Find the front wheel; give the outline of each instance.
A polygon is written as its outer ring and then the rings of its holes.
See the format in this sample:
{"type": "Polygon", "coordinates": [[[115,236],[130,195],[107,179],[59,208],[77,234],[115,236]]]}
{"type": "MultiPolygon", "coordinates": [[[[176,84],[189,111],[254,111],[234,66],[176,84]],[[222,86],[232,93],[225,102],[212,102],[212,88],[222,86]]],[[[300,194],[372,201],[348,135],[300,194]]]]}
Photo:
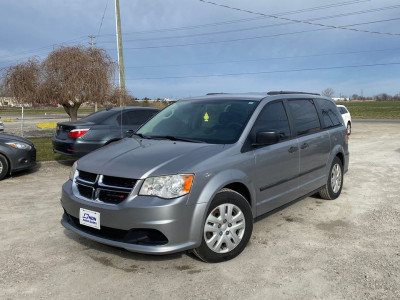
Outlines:
{"type": "Polygon", "coordinates": [[[322,198],[328,200],[333,200],[337,198],[340,194],[343,186],[343,165],[341,160],[336,156],[333,161],[329,172],[327,182],[325,186],[319,193],[322,198]]]}
{"type": "Polygon", "coordinates": [[[9,170],[9,167],[7,159],[2,155],[0,153],[0,180],[2,180],[7,174],[9,170]]]}
{"type": "Polygon", "coordinates": [[[194,249],[194,254],[204,261],[214,263],[230,260],[240,254],[246,246],[251,236],[253,225],[253,217],[249,203],[241,194],[229,189],[222,189],[214,198],[208,210],[203,227],[202,243],[198,248],[194,249]]]}

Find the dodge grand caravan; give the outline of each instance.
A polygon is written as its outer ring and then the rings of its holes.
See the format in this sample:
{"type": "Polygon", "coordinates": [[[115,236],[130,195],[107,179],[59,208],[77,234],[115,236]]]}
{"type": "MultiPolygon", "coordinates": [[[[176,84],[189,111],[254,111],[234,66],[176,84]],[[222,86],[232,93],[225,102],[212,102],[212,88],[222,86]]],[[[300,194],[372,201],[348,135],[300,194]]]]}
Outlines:
{"type": "Polygon", "coordinates": [[[343,176],[349,166],[349,156],[346,128],[335,104],[329,99],[316,94],[293,92],[271,92],[263,94],[211,94],[201,97],[181,100],[167,107],[140,128],[132,138],[127,138],[91,153],[77,161],[71,170],[70,179],[63,185],[61,198],[64,214],[61,221],[64,227],[84,237],[106,244],[141,253],[160,254],[189,250],[206,262],[219,262],[233,258],[243,251],[251,236],[254,218],[295,200],[318,192],[325,199],[335,199],[340,195],[343,184],[343,176]]]}

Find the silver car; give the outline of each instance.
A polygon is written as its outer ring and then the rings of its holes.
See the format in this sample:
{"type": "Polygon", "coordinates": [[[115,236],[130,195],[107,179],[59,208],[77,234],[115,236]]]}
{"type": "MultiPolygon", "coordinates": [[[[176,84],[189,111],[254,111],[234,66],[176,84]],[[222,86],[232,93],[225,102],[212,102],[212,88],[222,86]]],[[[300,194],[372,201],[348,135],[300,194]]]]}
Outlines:
{"type": "Polygon", "coordinates": [[[163,254],[189,250],[206,262],[219,262],[233,258],[243,251],[250,238],[255,218],[292,201],[318,192],[325,199],[335,199],[340,195],[343,184],[343,174],[348,170],[349,158],[346,128],[335,104],[329,99],[315,94],[292,92],[271,92],[262,94],[211,94],[203,97],[181,100],[167,107],[140,128],[132,138],[127,138],[91,153],[77,161],[72,168],[70,179],[62,187],[61,204],[65,211],[61,221],[63,226],[82,236],[103,243],[142,253],[163,254]]]}

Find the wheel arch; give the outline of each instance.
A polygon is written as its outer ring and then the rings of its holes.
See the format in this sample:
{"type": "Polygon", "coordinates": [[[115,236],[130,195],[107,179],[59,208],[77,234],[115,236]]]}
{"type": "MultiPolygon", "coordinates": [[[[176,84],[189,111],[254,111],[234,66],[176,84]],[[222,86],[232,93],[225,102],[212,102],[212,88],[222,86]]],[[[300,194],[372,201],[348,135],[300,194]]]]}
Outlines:
{"type": "Polygon", "coordinates": [[[6,175],[11,175],[12,169],[13,167],[11,159],[0,149],[0,155],[2,155],[7,161],[9,170],[8,170],[6,175]]]}

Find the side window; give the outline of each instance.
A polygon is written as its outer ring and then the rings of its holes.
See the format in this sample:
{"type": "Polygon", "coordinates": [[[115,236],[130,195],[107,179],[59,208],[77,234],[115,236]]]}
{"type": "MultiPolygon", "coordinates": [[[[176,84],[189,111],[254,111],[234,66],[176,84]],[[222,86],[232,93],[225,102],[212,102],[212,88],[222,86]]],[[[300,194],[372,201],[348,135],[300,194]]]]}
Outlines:
{"type": "MultiPolygon", "coordinates": [[[[338,109],[336,105],[330,101],[322,99],[318,99],[318,103],[320,107],[323,119],[324,124],[324,128],[328,128],[337,126],[341,124],[343,122],[341,121],[342,117],[338,114],[338,109]]],[[[340,108],[342,113],[344,112],[343,111],[341,107],[340,108]]]]}
{"type": "MultiPolygon", "coordinates": [[[[137,126],[141,125],[149,119],[156,112],[144,110],[136,110],[134,111],[127,111],[122,114],[122,124],[125,125],[133,125],[137,126]]],[[[121,121],[121,115],[118,115],[117,121],[120,125],[121,121]]]]}
{"type": "Polygon", "coordinates": [[[316,132],[320,130],[320,123],[317,111],[314,104],[313,100],[309,99],[301,99],[297,100],[289,100],[288,104],[295,127],[297,135],[302,135],[311,133],[316,132]]]}
{"type": "Polygon", "coordinates": [[[251,134],[252,139],[255,140],[257,132],[264,131],[272,131],[270,130],[278,131],[280,136],[280,140],[287,140],[290,136],[290,129],[288,120],[285,109],[282,102],[274,102],[276,103],[269,104],[264,107],[254,124],[251,134]]]}

